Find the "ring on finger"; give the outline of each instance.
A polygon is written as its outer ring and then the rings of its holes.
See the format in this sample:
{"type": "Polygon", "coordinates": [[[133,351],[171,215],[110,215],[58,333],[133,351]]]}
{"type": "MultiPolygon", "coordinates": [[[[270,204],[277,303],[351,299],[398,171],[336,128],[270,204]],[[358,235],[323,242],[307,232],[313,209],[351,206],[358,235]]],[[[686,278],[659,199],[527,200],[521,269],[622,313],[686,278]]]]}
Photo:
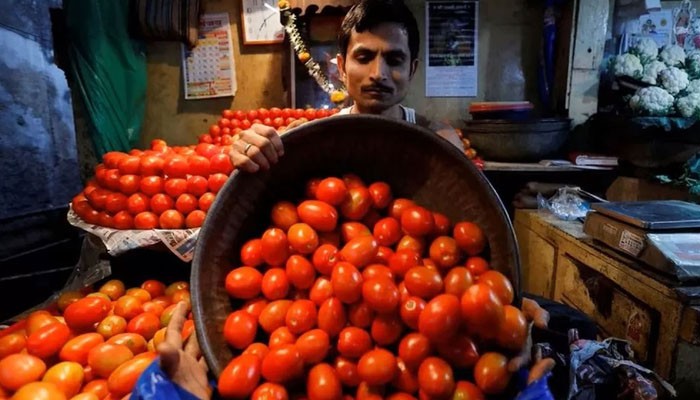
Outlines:
{"type": "Polygon", "coordinates": [[[248,150],[254,145],[251,143],[247,143],[245,147],[244,148],[243,154],[247,156],[248,150]]]}

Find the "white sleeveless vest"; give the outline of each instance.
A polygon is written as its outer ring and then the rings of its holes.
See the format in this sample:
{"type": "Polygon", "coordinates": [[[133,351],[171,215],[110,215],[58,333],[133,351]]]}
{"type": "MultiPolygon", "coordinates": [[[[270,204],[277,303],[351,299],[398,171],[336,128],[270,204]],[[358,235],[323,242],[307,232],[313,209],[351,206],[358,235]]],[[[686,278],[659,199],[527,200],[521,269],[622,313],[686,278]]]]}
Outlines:
{"type": "MultiPolygon", "coordinates": [[[[404,120],[409,123],[415,124],[416,122],[416,113],[414,109],[400,105],[400,106],[403,111],[404,116],[404,120]]],[[[338,112],[338,115],[349,115],[352,108],[352,105],[351,107],[347,107],[342,109],[338,112]]]]}

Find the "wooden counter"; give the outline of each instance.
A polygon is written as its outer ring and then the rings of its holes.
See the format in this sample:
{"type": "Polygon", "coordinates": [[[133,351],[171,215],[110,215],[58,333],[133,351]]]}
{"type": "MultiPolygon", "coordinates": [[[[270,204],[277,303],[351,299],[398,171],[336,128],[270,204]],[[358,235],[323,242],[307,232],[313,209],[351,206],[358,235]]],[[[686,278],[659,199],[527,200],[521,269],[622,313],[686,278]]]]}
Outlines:
{"type": "Polygon", "coordinates": [[[562,221],[548,213],[519,209],[515,214],[515,229],[521,252],[523,290],[567,304],[589,315],[597,324],[603,337],[612,336],[628,339],[639,363],[651,368],[674,384],[681,398],[699,398],[700,392],[700,308],[692,306],[677,294],[675,282],[668,277],[659,275],[644,265],[599,244],[583,233],[581,223],[577,221],[562,221]]]}

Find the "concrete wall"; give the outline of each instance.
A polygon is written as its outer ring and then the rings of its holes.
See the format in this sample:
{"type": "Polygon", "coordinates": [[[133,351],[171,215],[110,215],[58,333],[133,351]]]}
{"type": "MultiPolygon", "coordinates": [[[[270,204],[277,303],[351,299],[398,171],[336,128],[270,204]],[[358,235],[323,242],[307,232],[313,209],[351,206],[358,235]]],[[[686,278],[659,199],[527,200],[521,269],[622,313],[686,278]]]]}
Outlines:
{"type": "MultiPolygon", "coordinates": [[[[244,109],[286,105],[286,96],[281,78],[285,53],[283,45],[259,46],[243,46],[239,43],[240,1],[203,0],[205,12],[228,12],[232,22],[238,91],[236,97],[207,100],[184,100],[180,62],[180,45],[175,43],[149,43],[148,83],[146,115],[141,142],[145,144],[156,138],[163,138],[174,144],[195,143],[197,135],[207,130],[209,125],[217,120],[220,112],[223,108],[244,109]]],[[[489,0],[480,2],[479,25],[479,87],[477,100],[529,100],[537,103],[537,71],[541,32],[543,2],[532,0],[489,0]]],[[[458,127],[461,120],[468,118],[467,106],[475,98],[425,98],[425,70],[421,68],[414,79],[411,91],[405,103],[433,119],[447,121],[458,127]]],[[[420,0],[406,0],[416,16],[423,31],[425,2],[420,0]]]]}

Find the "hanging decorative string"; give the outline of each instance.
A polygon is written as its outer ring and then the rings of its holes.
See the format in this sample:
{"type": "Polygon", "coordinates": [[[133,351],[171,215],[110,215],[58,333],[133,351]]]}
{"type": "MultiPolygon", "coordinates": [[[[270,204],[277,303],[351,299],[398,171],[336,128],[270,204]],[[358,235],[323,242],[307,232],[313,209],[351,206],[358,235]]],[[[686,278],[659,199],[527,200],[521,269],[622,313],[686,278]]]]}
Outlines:
{"type": "Polygon", "coordinates": [[[282,23],[289,38],[295,53],[300,62],[306,67],[309,74],[330,97],[331,101],[337,105],[341,105],[345,101],[347,94],[344,88],[335,86],[328,78],[323,71],[320,66],[313,58],[310,53],[303,37],[299,30],[297,23],[298,22],[297,15],[291,10],[289,0],[280,0],[278,4],[282,17],[282,23]]]}

